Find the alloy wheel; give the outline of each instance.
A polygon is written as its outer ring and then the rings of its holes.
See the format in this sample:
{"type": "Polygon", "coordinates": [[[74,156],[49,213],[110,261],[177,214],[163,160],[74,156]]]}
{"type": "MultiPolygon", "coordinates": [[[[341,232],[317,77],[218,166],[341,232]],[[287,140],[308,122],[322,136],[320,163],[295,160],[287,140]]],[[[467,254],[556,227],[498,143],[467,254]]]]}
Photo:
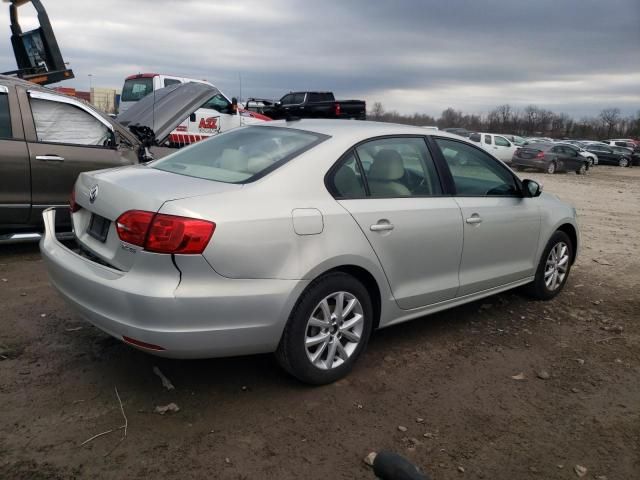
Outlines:
{"type": "Polygon", "coordinates": [[[627,159],[623,157],[619,159],[619,166],[622,167],[627,167],[629,163],[628,159],[627,159]]]}
{"type": "Polygon", "coordinates": [[[549,291],[555,291],[561,286],[567,274],[569,263],[569,249],[566,243],[562,242],[557,242],[549,253],[545,267],[544,280],[546,287],[549,291]]]}
{"type": "Polygon", "coordinates": [[[547,167],[547,173],[550,174],[554,174],[556,169],[556,165],[555,162],[551,162],[547,167]]]}
{"type": "Polygon", "coordinates": [[[324,370],[328,370],[338,367],[351,357],[361,342],[364,326],[364,315],[361,303],[352,293],[340,291],[331,294],[324,298],[314,309],[307,323],[304,338],[307,357],[315,367],[324,370]]]}

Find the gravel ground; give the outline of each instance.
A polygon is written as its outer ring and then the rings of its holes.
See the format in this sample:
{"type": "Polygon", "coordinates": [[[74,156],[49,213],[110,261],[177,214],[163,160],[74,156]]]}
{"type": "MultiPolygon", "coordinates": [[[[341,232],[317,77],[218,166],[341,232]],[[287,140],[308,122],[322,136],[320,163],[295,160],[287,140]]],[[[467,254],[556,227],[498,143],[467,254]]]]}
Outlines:
{"type": "Polygon", "coordinates": [[[201,361],[175,361],[156,358],[127,347],[84,322],[65,305],[49,285],[36,245],[0,246],[0,479],[105,478],[334,479],[365,479],[374,477],[362,459],[370,451],[388,448],[406,456],[431,473],[434,479],[577,479],[576,465],[587,468],[584,478],[633,479],[640,473],[640,258],[640,168],[597,167],[587,175],[521,173],[544,182],[545,189],[577,205],[584,245],[564,292],[551,302],[532,302],[514,291],[376,333],[350,377],[335,384],[311,389],[284,375],[270,355],[201,361]],[[116,394],[116,386],[128,421],[127,436],[121,429],[80,445],[94,435],[121,426],[124,420],[116,394]],[[152,370],[157,365],[176,387],[167,392],[152,370]],[[156,405],[178,404],[180,412],[155,414],[156,405]]]}

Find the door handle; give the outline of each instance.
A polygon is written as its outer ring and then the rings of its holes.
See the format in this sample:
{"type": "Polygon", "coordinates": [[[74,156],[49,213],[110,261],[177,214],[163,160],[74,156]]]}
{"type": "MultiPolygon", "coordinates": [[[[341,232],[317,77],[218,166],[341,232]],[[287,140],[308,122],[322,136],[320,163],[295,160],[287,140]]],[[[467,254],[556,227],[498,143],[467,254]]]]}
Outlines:
{"type": "Polygon", "coordinates": [[[386,222],[388,223],[380,223],[374,224],[370,226],[370,230],[375,232],[378,231],[390,231],[394,229],[394,225],[390,223],[386,222]]]}
{"type": "Polygon", "coordinates": [[[478,224],[482,222],[482,218],[477,214],[473,214],[473,215],[465,220],[467,224],[478,224]]]}
{"type": "Polygon", "coordinates": [[[52,162],[64,162],[65,159],[63,157],[56,155],[39,155],[34,158],[39,161],[52,162]]]}

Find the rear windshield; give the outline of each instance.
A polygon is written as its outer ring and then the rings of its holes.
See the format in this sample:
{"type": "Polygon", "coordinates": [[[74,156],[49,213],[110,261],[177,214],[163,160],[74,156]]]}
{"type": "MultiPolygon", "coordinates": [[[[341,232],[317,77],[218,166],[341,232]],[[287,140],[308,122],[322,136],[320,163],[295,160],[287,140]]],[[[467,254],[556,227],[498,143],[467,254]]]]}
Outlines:
{"type": "Polygon", "coordinates": [[[125,80],[122,92],[121,101],[137,101],[149,94],[153,91],[153,78],[149,77],[144,77],[140,78],[125,80]]]}
{"type": "Polygon", "coordinates": [[[150,164],[153,168],[187,176],[228,183],[246,183],[256,180],[330,137],[317,133],[281,127],[245,127],[228,132],[197,143],[150,164]]]}

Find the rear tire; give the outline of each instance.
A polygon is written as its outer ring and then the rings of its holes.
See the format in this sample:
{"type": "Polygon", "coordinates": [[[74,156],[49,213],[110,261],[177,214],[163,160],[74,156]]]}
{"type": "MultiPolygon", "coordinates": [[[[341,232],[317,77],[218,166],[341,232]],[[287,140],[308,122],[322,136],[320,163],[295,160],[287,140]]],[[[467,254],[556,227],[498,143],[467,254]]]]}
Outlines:
{"type": "Polygon", "coordinates": [[[554,174],[556,171],[556,163],[554,160],[547,165],[546,172],[548,174],[554,174]]]}
{"type": "Polygon", "coordinates": [[[624,168],[629,166],[629,160],[625,157],[621,157],[618,162],[618,164],[619,166],[624,168]]]}
{"type": "Polygon", "coordinates": [[[525,287],[525,292],[532,297],[541,300],[550,300],[560,293],[564,287],[569,276],[572,262],[574,247],[568,235],[564,232],[558,230],[550,238],[540,258],[534,281],[525,287]]]}
{"type": "Polygon", "coordinates": [[[373,308],[369,293],[362,283],[350,275],[340,272],[334,272],[323,276],[313,281],[301,295],[291,313],[276,353],[276,358],[285,370],[302,382],[317,385],[332,383],[348,374],[356,361],[367,345],[373,326],[373,308]]]}
{"type": "Polygon", "coordinates": [[[576,174],[581,175],[585,175],[588,169],[588,168],[586,163],[583,163],[577,171],[576,169],[576,174]]]}

